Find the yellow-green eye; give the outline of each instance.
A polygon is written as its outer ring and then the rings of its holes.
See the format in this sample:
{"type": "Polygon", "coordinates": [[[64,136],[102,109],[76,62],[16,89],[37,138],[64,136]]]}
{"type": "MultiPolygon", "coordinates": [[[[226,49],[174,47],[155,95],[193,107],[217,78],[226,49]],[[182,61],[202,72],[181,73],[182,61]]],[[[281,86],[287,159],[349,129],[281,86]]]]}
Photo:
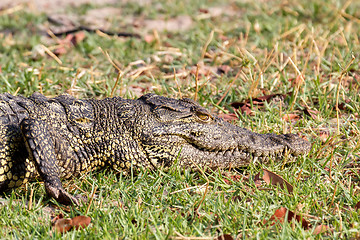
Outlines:
{"type": "Polygon", "coordinates": [[[197,117],[202,121],[207,122],[211,120],[211,116],[209,114],[198,112],[196,112],[197,117]]]}

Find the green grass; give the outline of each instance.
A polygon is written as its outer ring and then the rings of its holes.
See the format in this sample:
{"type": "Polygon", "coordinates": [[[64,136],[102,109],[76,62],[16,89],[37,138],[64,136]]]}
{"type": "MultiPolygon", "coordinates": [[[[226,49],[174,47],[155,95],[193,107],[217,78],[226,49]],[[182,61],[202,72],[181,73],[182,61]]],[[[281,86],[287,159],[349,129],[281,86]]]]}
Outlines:
{"type": "MultiPolygon", "coordinates": [[[[124,15],[111,18],[111,31],[141,32],[143,36],[153,36],[153,32],[144,33],[141,24],[137,29],[129,22],[129,18],[168,19],[189,14],[194,22],[185,32],[157,32],[159,38],[151,42],[133,38],[122,38],[86,33],[86,38],[60,56],[61,64],[47,54],[41,54],[41,44],[54,51],[57,42],[41,34],[38,27],[47,23],[46,15],[29,11],[25,7],[10,14],[0,12],[0,91],[28,96],[38,90],[48,97],[68,92],[80,98],[101,98],[110,96],[114,87],[116,96],[134,98],[146,92],[152,92],[171,97],[185,96],[193,98],[216,114],[234,112],[229,103],[274,93],[290,93],[282,103],[271,101],[260,108],[252,107],[253,115],[247,115],[237,112],[240,120],[233,123],[260,133],[299,133],[314,145],[308,156],[298,158],[296,162],[286,165],[273,159],[269,164],[251,166],[235,171],[218,171],[205,175],[174,167],[168,172],[149,172],[145,170],[135,175],[125,176],[108,170],[87,175],[71,181],[63,181],[69,193],[90,196],[94,193],[94,199],[81,207],[63,207],[48,198],[41,183],[33,183],[2,195],[0,210],[0,239],[59,238],[52,230],[49,217],[62,213],[67,217],[86,215],[92,217],[92,224],[84,230],[70,231],[62,236],[66,239],[186,239],[197,238],[210,239],[227,233],[239,239],[253,238],[266,239],[359,238],[359,216],[354,207],[360,200],[358,183],[359,139],[360,19],[358,2],[307,0],[285,2],[279,1],[215,1],[161,1],[140,5],[135,2],[117,3],[124,15]],[[288,194],[274,186],[256,187],[253,178],[262,168],[275,172],[294,186],[294,193],[288,194]],[[304,216],[313,227],[305,231],[297,221],[266,227],[261,222],[270,218],[281,206],[304,216]],[[103,52],[107,52],[124,74],[117,86],[115,82],[118,73],[103,52]],[[250,180],[225,182],[225,174],[247,176],[250,180]],[[326,225],[332,230],[315,236],[312,230],[320,224],[326,225]],[[282,117],[288,113],[295,113],[302,117],[297,121],[284,121],[282,117]],[[224,9],[220,15],[212,15],[204,10],[218,6],[224,9]],[[223,74],[214,74],[218,66],[227,66],[230,70],[223,74]],[[315,110],[314,119],[306,114],[304,109],[315,110]],[[195,189],[207,183],[209,179],[208,191],[195,189]],[[304,80],[296,82],[299,71],[303,74],[304,80]],[[203,49],[207,42],[206,55],[202,58],[203,49]],[[194,76],[199,63],[199,77],[194,76]],[[176,82],[173,77],[174,69],[177,73],[176,82]],[[146,72],[138,72],[143,67],[147,68],[146,72]],[[134,64],[138,59],[144,62],[134,64]],[[340,107],[337,113],[337,101],[340,107]]],[[[86,4],[78,7],[66,8],[67,13],[83,15],[99,5],[86,4]]]]}

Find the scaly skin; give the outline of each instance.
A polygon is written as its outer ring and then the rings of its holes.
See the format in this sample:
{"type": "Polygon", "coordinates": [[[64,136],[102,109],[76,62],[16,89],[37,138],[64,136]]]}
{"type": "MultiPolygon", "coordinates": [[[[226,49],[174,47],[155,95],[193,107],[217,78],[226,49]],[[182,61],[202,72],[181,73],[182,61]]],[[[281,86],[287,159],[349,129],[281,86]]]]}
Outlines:
{"type": "Polygon", "coordinates": [[[100,100],[78,100],[66,94],[50,99],[36,92],[29,98],[7,94],[0,94],[0,191],[4,191],[37,179],[42,179],[48,194],[63,204],[79,203],[78,199],[64,190],[60,179],[68,179],[90,171],[109,166],[115,169],[127,171],[132,168],[148,168],[153,169],[170,166],[176,161],[179,167],[195,168],[194,164],[201,167],[220,168],[245,166],[256,160],[266,162],[269,156],[282,156],[285,152],[290,156],[309,153],[310,143],[292,134],[279,135],[271,134],[258,134],[231,124],[209,113],[206,109],[189,99],[176,100],[151,94],[147,94],[136,100],[128,100],[117,97],[100,100]]]}

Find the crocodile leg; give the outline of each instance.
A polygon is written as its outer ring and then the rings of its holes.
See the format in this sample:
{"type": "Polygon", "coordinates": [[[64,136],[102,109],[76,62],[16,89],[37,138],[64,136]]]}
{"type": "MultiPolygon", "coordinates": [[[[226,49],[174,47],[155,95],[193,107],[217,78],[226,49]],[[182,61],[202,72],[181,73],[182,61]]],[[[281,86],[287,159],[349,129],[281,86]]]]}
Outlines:
{"type": "Polygon", "coordinates": [[[33,161],[40,175],[44,182],[45,187],[47,194],[55,199],[59,202],[67,205],[72,203],[78,205],[80,201],[75,197],[66,192],[62,185],[60,178],[60,172],[57,163],[55,148],[55,143],[51,136],[55,136],[50,133],[46,123],[40,119],[28,118],[21,121],[21,128],[29,155],[29,159],[33,161]]]}

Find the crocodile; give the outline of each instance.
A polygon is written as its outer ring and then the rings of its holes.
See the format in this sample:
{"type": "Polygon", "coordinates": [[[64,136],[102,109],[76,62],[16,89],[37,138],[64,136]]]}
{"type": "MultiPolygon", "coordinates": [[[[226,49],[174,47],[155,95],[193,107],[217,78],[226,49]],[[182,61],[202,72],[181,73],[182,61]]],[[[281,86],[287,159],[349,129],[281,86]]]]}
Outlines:
{"type": "Polygon", "coordinates": [[[80,204],[80,199],[70,194],[63,188],[61,180],[81,176],[87,172],[101,169],[107,167],[120,171],[138,170],[142,168],[154,169],[167,168],[173,165],[183,168],[225,168],[246,166],[255,161],[266,162],[269,158],[286,156],[293,157],[308,153],[311,147],[309,142],[293,134],[276,135],[272,133],[262,134],[256,133],[229,123],[214,115],[194,101],[188,98],[176,99],[159,96],[152,93],[146,94],[135,100],[116,97],[99,100],[93,99],[80,100],[66,93],[53,98],[48,98],[39,93],[34,93],[30,97],[16,96],[6,93],[0,95],[0,193],[21,186],[30,181],[42,180],[48,195],[63,204],[80,204]]]}

